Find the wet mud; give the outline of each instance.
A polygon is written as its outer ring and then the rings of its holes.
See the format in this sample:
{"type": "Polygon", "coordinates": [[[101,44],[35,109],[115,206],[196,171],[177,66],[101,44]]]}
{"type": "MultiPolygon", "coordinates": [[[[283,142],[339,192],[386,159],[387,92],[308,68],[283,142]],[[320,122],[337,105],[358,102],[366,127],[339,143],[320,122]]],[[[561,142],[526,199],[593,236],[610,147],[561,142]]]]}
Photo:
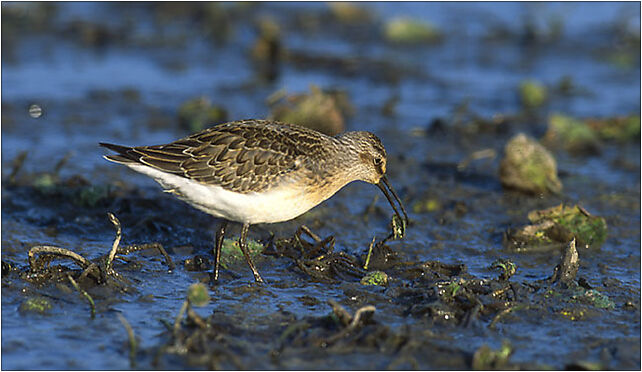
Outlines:
{"type": "Polygon", "coordinates": [[[640,369],[640,91],[639,28],[639,4],[601,4],[580,15],[575,4],[510,4],[500,10],[489,4],[248,4],[2,3],[2,369],[640,369]],[[408,225],[398,219],[374,186],[356,182],[297,219],[281,224],[253,226],[249,236],[250,253],[266,284],[256,284],[238,248],[239,225],[228,225],[218,282],[213,280],[213,250],[217,220],[164,193],[150,179],[104,162],[98,141],[148,145],[167,142],[220,121],[247,118],[282,117],[332,133],[344,130],[371,130],[381,137],[389,154],[387,176],[410,213],[408,225]],[[506,145],[517,138],[527,142],[535,156],[506,145]]]}

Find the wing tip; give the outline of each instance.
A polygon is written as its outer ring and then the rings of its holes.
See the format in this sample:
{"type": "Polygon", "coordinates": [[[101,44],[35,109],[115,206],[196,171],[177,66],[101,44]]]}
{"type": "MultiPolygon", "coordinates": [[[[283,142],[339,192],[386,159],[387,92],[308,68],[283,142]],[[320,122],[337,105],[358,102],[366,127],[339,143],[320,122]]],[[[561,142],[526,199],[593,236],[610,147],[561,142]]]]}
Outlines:
{"type": "Polygon", "coordinates": [[[109,143],[99,142],[99,145],[117,153],[117,154],[104,155],[103,158],[109,161],[121,164],[127,164],[139,162],[128,152],[133,148],[124,146],[109,143]]]}
{"type": "Polygon", "coordinates": [[[118,154],[123,154],[127,152],[127,151],[131,149],[131,147],[124,146],[108,143],[103,142],[99,142],[99,145],[108,149],[120,153],[118,154]]]}

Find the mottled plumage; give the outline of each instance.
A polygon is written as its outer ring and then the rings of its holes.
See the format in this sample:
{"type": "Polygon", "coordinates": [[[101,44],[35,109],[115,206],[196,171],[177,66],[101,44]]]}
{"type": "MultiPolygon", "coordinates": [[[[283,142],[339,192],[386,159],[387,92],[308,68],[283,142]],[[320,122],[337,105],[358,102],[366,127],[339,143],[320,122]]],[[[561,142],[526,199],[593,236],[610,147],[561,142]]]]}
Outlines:
{"type": "Polygon", "coordinates": [[[321,133],[298,126],[263,120],[243,120],[215,126],[190,136],[165,145],[131,147],[131,148],[107,144],[102,145],[118,152],[120,155],[108,155],[107,159],[122,163],[133,161],[147,165],[168,173],[179,175],[202,183],[220,186],[226,190],[240,193],[259,192],[278,185],[280,181],[301,167],[307,167],[309,171],[314,171],[315,165],[328,156],[328,151],[322,146],[330,137],[321,133]]]}
{"type": "MultiPolygon", "coordinates": [[[[378,137],[368,132],[348,132],[334,137],[300,126],[265,120],[243,120],[218,125],[166,145],[129,147],[100,143],[119,154],[104,156],[108,160],[126,165],[132,169],[154,178],[164,189],[197,208],[215,216],[245,224],[241,236],[241,248],[245,253],[244,241],[250,224],[280,222],[295,218],[331,196],[348,183],[359,180],[377,184],[386,196],[396,213],[400,216],[384,185],[388,187],[404,212],[400,201],[385,179],[386,163],[386,152],[378,137]]],[[[245,255],[257,281],[262,281],[248,256],[245,255]]],[[[220,243],[217,238],[217,251],[215,279],[218,275],[218,256],[220,252],[220,243]]],[[[218,234],[222,235],[224,224],[218,234]]]]}

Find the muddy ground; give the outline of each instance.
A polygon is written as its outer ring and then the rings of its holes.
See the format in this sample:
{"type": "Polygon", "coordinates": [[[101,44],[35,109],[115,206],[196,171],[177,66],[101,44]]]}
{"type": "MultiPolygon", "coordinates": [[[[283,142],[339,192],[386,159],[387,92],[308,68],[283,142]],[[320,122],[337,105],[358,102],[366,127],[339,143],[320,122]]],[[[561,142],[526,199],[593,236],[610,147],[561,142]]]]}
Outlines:
{"type": "MultiPolygon", "coordinates": [[[[640,369],[640,4],[606,3],[527,4],[377,3],[350,5],[279,3],[240,4],[2,3],[2,369],[514,369],[640,369]],[[218,221],[163,192],[152,180],[103,160],[97,143],[156,144],[177,139],[212,123],[244,118],[314,116],[329,120],[330,129],[369,130],[381,137],[389,153],[388,176],[411,216],[403,239],[381,241],[389,234],[392,211],[374,186],[355,182],[301,217],[282,224],[253,226],[250,233],[255,261],[267,284],[258,286],[230,240],[219,282],[212,281],[212,245],[218,221]],[[530,193],[503,187],[498,172],[506,143],[520,132],[542,143],[555,158],[561,190],[530,193]],[[602,217],[608,230],[605,241],[580,242],[573,234],[558,234],[545,244],[516,244],[515,231],[530,223],[529,212],[562,205],[576,206],[588,216],[602,217]],[[553,132],[555,114],[574,119],[574,131],[553,132]],[[296,113],[297,95],[309,94],[313,112],[296,113]],[[319,241],[299,231],[303,224],[316,234],[319,241]],[[594,129],[606,122],[616,133],[594,129]]],[[[237,238],[241,226],[231,224],[226,237],[237,238]]]]}

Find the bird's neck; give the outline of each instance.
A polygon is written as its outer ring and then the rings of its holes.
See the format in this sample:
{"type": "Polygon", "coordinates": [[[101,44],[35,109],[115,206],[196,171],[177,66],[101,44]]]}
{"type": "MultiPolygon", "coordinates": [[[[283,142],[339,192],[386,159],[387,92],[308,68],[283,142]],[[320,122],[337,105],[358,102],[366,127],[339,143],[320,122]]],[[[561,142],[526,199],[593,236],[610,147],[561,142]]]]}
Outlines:
{"type": "Polygon", "coordinates": [[[314,163],[313,167],[311,167],[309,177],[306,177],[305,185],[306,191],[311,197],[315,198],[315,202],[320,202],[331,196],[349,183],[360,179],[359,174],[359,168],[360,160],[357,152],[354,147],[353,140],[349,136],[349,132],[333,138],[332,145],[328,146],[329,153],[321,160],[314,163]]]}

